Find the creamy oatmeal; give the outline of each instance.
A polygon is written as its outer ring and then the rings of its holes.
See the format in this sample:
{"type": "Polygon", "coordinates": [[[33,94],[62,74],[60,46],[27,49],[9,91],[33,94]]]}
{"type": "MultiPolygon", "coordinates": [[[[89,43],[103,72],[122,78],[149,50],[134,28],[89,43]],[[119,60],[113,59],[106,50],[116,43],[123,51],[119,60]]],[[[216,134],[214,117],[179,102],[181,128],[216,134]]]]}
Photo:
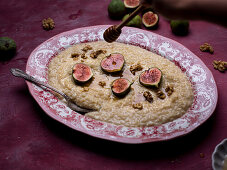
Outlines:
{"type": "Polygon", "coordinates": [[[160,56],[139,47],[116,42],[112,43],[107,43],[103,41],[86,43],[76,45],[67,49],[51,60],[49,67],[49,84],[69,95],[77,104],[83,107],[98,110],[85,115],[98,120],[99,120],[115,124],[135,127],[142,126],[149,126],[162,124],[171,121],[180,117],[189,109],[193,102],[193,93],[191,85],[186,76],[175,64],[160,56]],[[125,59],[125,64],[123,68],[123,72],[118,74],[109,74],[103,72],[100,66],[100,63],[102,59],[112,53],[121,53],[125,59]],[[162,81],[159,89],[147,88],[141,85],[138,78],[143,71],[152,67],[157,67],[162,71],[163,75],[162,81]],[[72,76],[72,67],[77,63],[83,63],[91,67],[94,75],[91,81],[82,86],[74,83],[72,76]],[[120,77],[127,78],[132,84],[130,92],[123,98],[119,98],[113,95],[111,91],[111,82],[120,77]],[[140,65],[139,69],[137,68],[132,72],[132,68],[136,65],[140,65]],[[171,94],[165,89],[169,89],[172,87],[171,94]]]}

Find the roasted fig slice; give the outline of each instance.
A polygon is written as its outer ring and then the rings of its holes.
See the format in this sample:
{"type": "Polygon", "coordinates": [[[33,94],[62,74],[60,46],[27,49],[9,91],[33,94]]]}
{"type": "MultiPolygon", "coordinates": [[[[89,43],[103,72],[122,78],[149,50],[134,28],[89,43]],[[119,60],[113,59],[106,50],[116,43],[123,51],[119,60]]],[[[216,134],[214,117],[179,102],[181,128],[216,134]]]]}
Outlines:
{"type": "Polygon", "coordinates": [[[87,65],[82,63],[78,63],[73,66],[72,74],[73,78],[76,83],[85,83],[87,82],[92,78],[93,74],[91,68],[87,65]]]}
{"type": "Polygon", "coordinates": [[[131,82],[128,80],[124,78],[119,78],[115,80],[114,80],[111,86],[112,91],[115,96],[122,97],[126,95],[130,90],[131,86],[131,82]]]}
{"type": "Polygon", "coordinates": [[[139,82],[144,86],[151,87],[156,87],[158,88],[162,78],[162,72],[157,68],[151,68],[147,70],[146,70],[140,74],[139,78],[139,82]]]}
{"type": "Polygon", "coordinates": [[[140,0],[124,0],[124,4],[126,8],[132,8],[133,9],[139,6],[140,4],[140,0]]]}
{"type": "Polygon", "coordinates": [[[103,59],[102,60],[100,65],[101,65],[102,70],[104,70],[106,72],[110,73],[117,72],[121,71],[124,65],[125,59],[124,61],[124,56],[122,54],[116,53],[112,53],[114,54],[111,54],[103,59]]]}
{"type": "Polygon", "coordinates": [[[142,22],[146,28],[157,28],[158,22],[159,22],[159,18],[157,14],[156,14],[151,11],[147,11],[149,12],[144,13],[142,17],[142,22]]]}

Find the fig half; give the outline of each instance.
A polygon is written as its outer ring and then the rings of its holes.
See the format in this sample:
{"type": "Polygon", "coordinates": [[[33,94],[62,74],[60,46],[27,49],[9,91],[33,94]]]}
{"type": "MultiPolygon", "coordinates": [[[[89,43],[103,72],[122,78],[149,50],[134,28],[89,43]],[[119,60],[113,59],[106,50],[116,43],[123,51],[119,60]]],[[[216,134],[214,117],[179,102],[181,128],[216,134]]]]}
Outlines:
{"type": "Polygon", "coordinates": [[[76,83],[85,83],[87,82],[92,78],[93,74],[91,68],[87,65],[82,63],[78,63],[73,66],[72,75],[73,78],[76,83]]]}
{"type": "Polygon", "coordinates": [[[129,93],[131,86],[131,82],[127,79],[123,78],[119,78],[115,80],[114,80],[111,86],[111,89],[114,95],[120,97],[122,97],[129,93]]]}
{"type": "Polygon", "coordinates": [[[117,72],[121,71],[124,65],[125,59],[124,61],[124,56],[122,54],[116,53],[112,53],[114,54],[111,54],[103,59],[102,58],[101,64],[100,64],[103,71],[110,73],[117,72]]]}
{"type": "Polygon", "coordinates": [[[161,70],[160,70],[157,68],[151,68],[147,70],[146,70],[140,74],[139,78],[139,82],[144,86],[149,87],[156,87],[158,88],[162,78],[162,74],[161,70]]]}
{"type": "Polygon", "coordinates": [[[139,6],[140,4],[140,0],[124,0],[124,4],[126,8],[135,8],[139,6]]]}
{"type": "Polygon", "coordinates": [[[152,12],[153,11],[149,11],[145,13],[144,13],[142,17],[142,22],[146,28],[156,28],[158,24],[159,20],[159,19],[158,15],[152,12]]]}

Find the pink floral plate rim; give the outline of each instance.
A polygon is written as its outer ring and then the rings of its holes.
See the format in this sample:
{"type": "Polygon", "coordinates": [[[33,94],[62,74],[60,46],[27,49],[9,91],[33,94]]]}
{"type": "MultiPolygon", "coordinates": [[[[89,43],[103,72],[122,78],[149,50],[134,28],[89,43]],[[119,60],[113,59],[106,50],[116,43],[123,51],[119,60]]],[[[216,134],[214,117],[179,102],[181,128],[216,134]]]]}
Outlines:
{"type": "MultiPolygon", "coordinates": [[[[92,136],[104,139],[124,143],[142,143],[162,141],[172,139],[189,133],[206,121],[213,113],[216,107],[218,96],[216,84],[212,74],[202,61],[187,48],[173,40],[148,31],[136,28],[124,27],[121,35],[117,41],[120,42],[138,46],[158,54],[168,59],[176,64],[187,76],[191,82],[194,90],[194,101],[192,107],[181,117],[173,121],[158,126],[146,127],[127,127],[120,125],[116,125],[96,120],[90,118],[75,112],[70,109],[62,102],[52,94],[28,82],[27,83],[31,94],[40,106],[49,116],[71,128],[92,136]]],[[[76,29],[61,33],[49,39],[38,46],[30,55],[27,62],[26,71],[29,74],[42,81],[47,82],[48,65],[51,59],[57,55],[61,51],[70,46],[80,43],[99,41],[103,41],[103,33],[110,25],[99,25],[97,26],[85,27],[76,29]]]]}

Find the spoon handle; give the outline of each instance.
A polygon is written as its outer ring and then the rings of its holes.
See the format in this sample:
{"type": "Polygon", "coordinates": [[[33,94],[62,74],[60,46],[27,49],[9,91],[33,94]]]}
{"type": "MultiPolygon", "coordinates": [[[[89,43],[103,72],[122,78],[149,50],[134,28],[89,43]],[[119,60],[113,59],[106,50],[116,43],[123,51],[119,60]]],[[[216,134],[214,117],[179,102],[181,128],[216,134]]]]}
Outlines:
{"type": "Polygon", "coordinates": [[[135,11],[130,14],[128,18],[120,23],[116,28],[116,29],[120,30],[131,20],[144,9],[145,6],[143,4],[139,6],[135,11]]]}
{"type": "Polygon", "coordinates": [[[69,97],[63,93],[59,91],[53,87],[49,86],[49,85],[42,82],[29,75],[23,71],[17,68],[11,68],[11,72],[14,76],[23,78],[28,81],[42,87],[42,88],[44,87],[52,90],[57,93],[61,95],[67,100],[69,99],[69,97]]]}

